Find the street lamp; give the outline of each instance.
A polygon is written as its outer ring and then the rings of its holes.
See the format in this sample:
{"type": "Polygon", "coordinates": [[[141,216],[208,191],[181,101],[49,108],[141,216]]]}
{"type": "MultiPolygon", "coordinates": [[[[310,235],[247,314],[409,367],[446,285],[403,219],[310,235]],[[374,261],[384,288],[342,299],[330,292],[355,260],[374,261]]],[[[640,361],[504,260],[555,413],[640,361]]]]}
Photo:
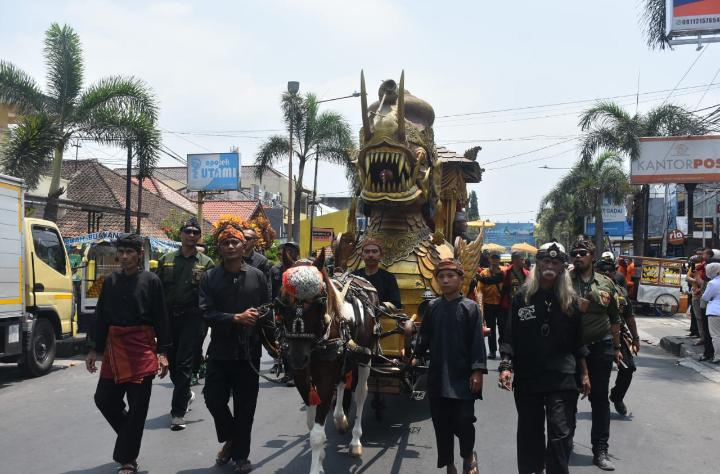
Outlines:
{"type": "MultiPolygon", "coordinates": [[[[289,134],[289,145],[288,188],[288,212],[287,235],[287,241],[292,241],[293,239],[292,217],[293,205],[292,206],[293,198],[292,180],[293,182],[292,167],[293,143],[292,134],[293,136],[293,125],[294,113],[291,112],[289,134]]],[[[287,91],[292,95],[298,94],[299,89],[299,81],[288,81],[287,86],[287,91]]],[[[294,105],[291,101],[291,107],[294,105]]]]}
{"type": "MultiPolygon", "coordinates": [[[[320,156],[320,146],[318,145],[316,152],[316,160],[314,174],[313,193],[311,202],[310,223],[309,252],[312,252],[313,248],[313,241],[312,236],[314,221],[314,216],[316,212],[317,200],[317,181],[318,163],[320,156]]],[[[360,92],[355,91],[350,95],[334,98],[317,101],[316,104],[344,99],[358,97],[362,96],[360,92]]]]}

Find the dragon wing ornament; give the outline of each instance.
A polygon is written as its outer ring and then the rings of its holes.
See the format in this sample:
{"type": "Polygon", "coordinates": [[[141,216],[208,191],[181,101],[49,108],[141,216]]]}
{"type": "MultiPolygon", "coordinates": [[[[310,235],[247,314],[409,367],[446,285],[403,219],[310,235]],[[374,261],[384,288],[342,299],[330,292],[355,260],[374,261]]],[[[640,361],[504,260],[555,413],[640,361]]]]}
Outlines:
{"type": "Polygon", "coordinates": [[[456,238],[455,245],[455,256],[461,263],[465,272],[462,290],[462,294],[467,294],[468,289],[479,263],[482,253],[482,249],[484,238],[484,230],[481,230],[477,238],[472,242],[468,243],[460,237],[456,238]]]}

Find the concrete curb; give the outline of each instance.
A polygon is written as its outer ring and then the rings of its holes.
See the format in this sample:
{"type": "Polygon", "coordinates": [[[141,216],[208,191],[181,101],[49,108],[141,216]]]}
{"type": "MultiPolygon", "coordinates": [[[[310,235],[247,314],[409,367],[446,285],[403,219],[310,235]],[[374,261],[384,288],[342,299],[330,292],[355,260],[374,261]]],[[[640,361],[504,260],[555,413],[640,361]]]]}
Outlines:
{"type": "Polygon", "coordinates": [[[660,339],[660,347],[673,354],[679,357],[686,358],[699,358],[702,356],[703,352],[702,346],[696,346],[692,345],[698,340],[696,339],[687,337],[671,336],[667,336],[660,339]]]}

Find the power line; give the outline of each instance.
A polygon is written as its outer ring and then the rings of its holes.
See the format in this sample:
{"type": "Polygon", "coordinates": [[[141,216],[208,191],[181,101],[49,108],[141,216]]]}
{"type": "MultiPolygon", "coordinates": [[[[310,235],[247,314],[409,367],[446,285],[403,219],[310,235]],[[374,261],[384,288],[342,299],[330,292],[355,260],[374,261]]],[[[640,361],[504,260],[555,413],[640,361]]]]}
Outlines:
{"type": "Polygon", "coordinates": [[[662,105],[666,103],[681,83],[694,67],[695,65],[704,54],[706,50],[710,48],[710,44],[707,44],[696,57],[689,67],[682,76],[675,86],[669,93],[663,102],[662,105]]]}
{"type": "Polygon", "coordinates": [[[575,151],[575,147],[565,150],[555,154],[534,159],[518,163],[514,163],[507,165],[494,168],[489,168],[484,171],[490,171],[508,168],[518,166],[524,165],[540,161],[542,161],[557,157],[565,154],[569,152],[575,151]]]}
{"type": "Polygon", "coordinates": [[[479,164],[482,166],[486,165],[500,162],[526,155],[539,151],[550,148],[558,146],[564,143],[568,143],[568,142],[577,140],[579,137],[569,139],[565,140],[538,148],[509,156],[495,160],[490,161],[479,164]]]}
{"type": "MultiPolygon", "coordinates": [[[[591,98],[578,100],[536,105],[525,106],[490,110],[484,111],[460,113],[444,115],[435,117],[438,119],[467,116],[482,115],[515,111],[530,110],[534,109],[579,104],[583,103],[632,97],[636,97],[637,93],[635,93],[612,96],[591,98]]],[[[688,90],[706,87],[720,84],[720,83],[712,83],[677,88],[652,91],[640,93],[641,96],[650,95],[668,92],[672,92],[678,90],[688,90]]]]}

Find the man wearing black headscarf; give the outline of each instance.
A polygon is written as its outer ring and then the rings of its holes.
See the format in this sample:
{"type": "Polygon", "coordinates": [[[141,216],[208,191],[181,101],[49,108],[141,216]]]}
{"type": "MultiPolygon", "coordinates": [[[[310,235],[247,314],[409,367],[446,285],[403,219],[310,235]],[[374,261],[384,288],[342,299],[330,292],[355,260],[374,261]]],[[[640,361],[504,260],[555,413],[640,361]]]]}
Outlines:
{"type": "Polygon", "coordinates": [[[141,261],[143,254],[143,239],[139,235],[129,234],[118,238],[116,243],[118,260],[122,270],[111,273],[104,281],[96,308],[96,328],[94,336],[90,341],[91,348],[86,358],[86,369],[92,373],[97,371],[96,364],[98,353],[104,354],[95,396],[96,405],[117,434],[113,459],[121,465],[117,472],[121,474],[137,473],[137,462],[152,389],[152,380],[158,372],[163,379],[169,369],[166,355],[171,344],[162,284],[156,274],[141,269],[141,261]]]}
{"type": "Polygon", "coordinates": [[[201,237],[201,228],[196,218],[192,218],[182,224],[180,231],[181,249],[164,254],[158,261],[157,275],[163,283],[170,320],[173,345],[169,354],[170,374],[174,387],[171,405],[171,429],[175,431],[185,429],[186,425],[184,418],[187,412],[189,404],[194,400],[195,394],[190,390],[193,366],[196,358],[201,355],[202,344],[206,331],[198,304],[198,285],[205,272],[214,266],[212,259],[198,251],[197,244],[201,237]]]}

